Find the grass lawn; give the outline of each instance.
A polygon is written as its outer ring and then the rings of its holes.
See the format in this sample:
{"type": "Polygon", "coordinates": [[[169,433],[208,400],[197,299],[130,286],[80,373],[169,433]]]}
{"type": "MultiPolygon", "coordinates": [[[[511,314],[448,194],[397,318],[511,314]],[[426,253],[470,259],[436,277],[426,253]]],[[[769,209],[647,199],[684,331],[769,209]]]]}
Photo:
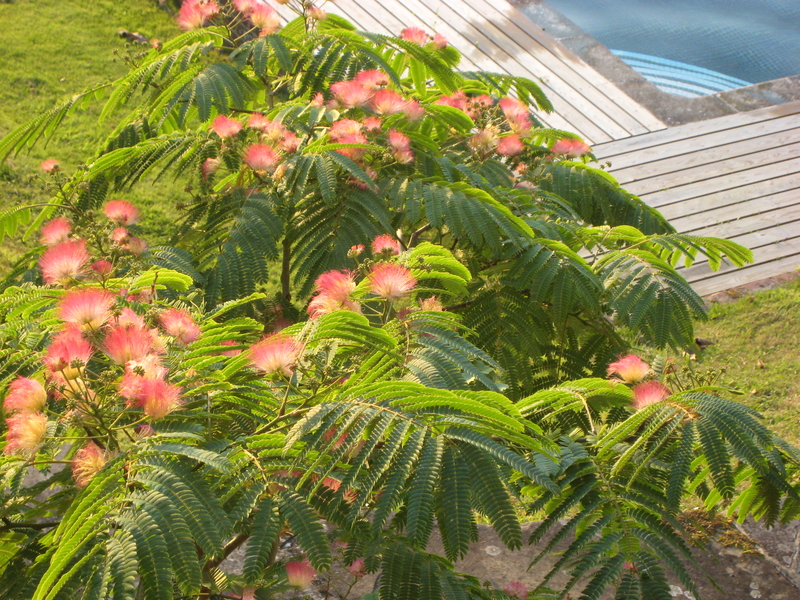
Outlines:
{"type": "MultiPolygon", "coordinates": [[[[123,58],[130,52],[140,52],[143,46],[131,46],[117,36],[118,30],[138,31],[149,38],[169,39],[179,31],[169,15],[158,8],[154,0],[13,0],[9,3],[0,2],[0,120],[0,138],[19,125],[83,89],[120,77],[128,68],[123,58]]],[[[93,152],[113,128],[113,122],[99,124],[101,102],[97,102],[84,111],[76,111],[61,126],[45,148],[43,141],[0,166],[0,208],[26,202],[40,202],[47,199],[39,163],[48,158],[56,158],[67,173],[92,158],[93,152]]],[[[162,242],[169,234],[174,217],[175,187],[168,181],[142,186],[127,197],[142,208],[149,241],[154,244],[162,242]]],[[[6,241],[0,251],[0,271],[22,247],[17,241],[6,241]]]]}
{"type": "Polygon", "coordinates": [[[711,340],[716,343],[700,354],[701,365],[727,370],[720,379],[721,384],[746,392],[735,398],[759,411],[765,416],[767,425],[790,442],[800,447],[800,280],[795,280],[781,287],[754,293],[730,303],[716,304],[711,307],[709,322],[697,326],[697,336],[711,340]]]}

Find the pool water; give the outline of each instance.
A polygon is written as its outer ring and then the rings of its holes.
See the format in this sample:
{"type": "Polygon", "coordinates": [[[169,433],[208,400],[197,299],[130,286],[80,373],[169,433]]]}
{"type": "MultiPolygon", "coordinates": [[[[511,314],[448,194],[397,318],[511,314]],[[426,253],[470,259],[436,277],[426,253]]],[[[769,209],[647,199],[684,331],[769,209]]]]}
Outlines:
{"type": "Polygon", "coordinates": [[[696,96],[793,75],[800,75],[800,0],[546,0],[557,10],[610,49],[664,91],[686,96],[696,96]]]}

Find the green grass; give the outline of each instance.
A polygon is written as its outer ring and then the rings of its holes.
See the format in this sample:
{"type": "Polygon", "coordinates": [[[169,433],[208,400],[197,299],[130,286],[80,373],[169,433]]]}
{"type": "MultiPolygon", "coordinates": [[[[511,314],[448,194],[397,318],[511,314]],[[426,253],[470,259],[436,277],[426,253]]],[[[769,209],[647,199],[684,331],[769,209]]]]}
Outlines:
{"type": "MultiPolygon", "coordinates": [[[[0,109],[0,138],[31,118],[83,89],[118,78],[129,68],[122,58],[132,52],[141,52],[142,47],[126,44],[116,33],[121,29],[140,32],[149,38],[169,39],[179,31],[169,15],[159,9],[154,0],[13,0],[9,3],[0,2],[0,109]]],[[[66,120],[46,146],[43,141],[0,166],[0,207],[46,200],[48,196],[39,164],[48,157],[58,159],[67,174],[91,159],[98,146],[113,129],[114,122],[98,123],[102,102],[95,102],[84,111],[78,111],[66,120]]],[[[142,186],[126,196],[142,208],[148,241],[153,245],[165,241],[171,230],[176,214],[174,207],[176,196],[182,192],[169,181],[142,186]]],[[[0,250],[0,271],[23,248],[19,241],[5,242],[0,250]]]]}
{"type": "Polygon", "coordinates": [[[793,444],[800,446],[800,280],[795,280],[779,288],[753,293],[730,303],[716,304],[711,307],[709,322],[697,326],[697,336],[714,341],[715,345],[700,354],[699,360],[703,366],[726,370],[720,380],[722,384],[746,392],[735,398],[765,415],[767,425],[793,444]]]}

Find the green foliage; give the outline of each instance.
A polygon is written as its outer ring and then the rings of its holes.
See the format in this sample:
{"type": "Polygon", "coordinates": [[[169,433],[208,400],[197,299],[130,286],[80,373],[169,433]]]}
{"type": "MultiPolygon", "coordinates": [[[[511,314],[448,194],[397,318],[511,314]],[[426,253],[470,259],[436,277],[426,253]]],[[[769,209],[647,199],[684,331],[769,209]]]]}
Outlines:
{"type": "MultiPolygon", "coordinates": [[[[379,599],[502,598],[452,567],[476,537],[478,517],[490,523],[509,549],[523,546],[519,512],[545,517],[528,541],[543,543],[538,560],[567,540],[569,544],[536,594],[560,571],[571,574],[561,598],[575,588],[591,599],[613,585],[619,598],[666,598],[669,572],[695,593],[684,564],[689,555],[677,517],[682,499],[694,494],[710,509],[772,522],[800,513],[795,477],[799,452],[763,427],[756,412],[722,397],[716,388],[679,385],[661,363],[645,376],[657,396],[600,377],[630,339],[657,347],[684,348],[693,342],[692,318],[704,317],[702,302],[676,269],[704,255],[712,267],[751,261],[750,252],[725,240],[678,235],[660,214],[623,190],[606,172],[554,154],[553,144],[572,135],[539,127],[529,109],[551,110],[538,85],[520,78],[455,71],[460,55],[452,48],[361,32],[339,17],[315,20],[306,9],[279,31],[256,37],[230,3],[223,2],[212,26],[185,33],[138,57],[128,75],[110,84],[102,115],[116,127],[83,171],[52,175],[55,197],[37,213],[25,207],[0,213],[0,234],[9,236],[26,226],[30,238],[48,218],[65,216],[99,268],[54,275],[36,260],[65,248],[38,248],[19,261],[0,293],[0,375],[4,389],[20,375],[47,382],[46,415],[12,389],[0,475],[8,494],[0,508],[0,600],[219,597],[252,592],[272,598],[289,588],[287,572],[276,558],[279,543],[291,533],[317,571],[363,558],[366,571],[381,571],[379,599]],[[113,195],[168,175],[187,185],[172,243],[145,250],[123,231],[97,214],[113,195]],[[106,291],[108,314],[77,318],[67,307],[74,297],[106,291]],[[221,561],[245,544],[243,574],[223,574],[221,561]],[[441,534],[446,558],[425,552],[435,526],[441,534]],[[113,338],[134,333],[146,349],[138,353],[113,338]],[[44,474],[42,484],[24,484],[31,464],[44,474]],[[522,150],[500,153],[500,140],[518,142],[522,150]],[[346,90],[355,82],[366,99],[351,101],[346,90]],[[376,77],[375,89],[366,89],[356,78],[376,77]],[[250,120],[224,132],[227,118],[250,120]],[[334,540],[348,544],[341,554],[331,550],[334,540]],[[381,107],[378,92],[399,105],[381,107]],[[82,343],[93,352],[73,357],[82,343]]],[[[77,99],[21,125],[0,143],[6,155],[55,130],[76,106],[77,99]]]]}

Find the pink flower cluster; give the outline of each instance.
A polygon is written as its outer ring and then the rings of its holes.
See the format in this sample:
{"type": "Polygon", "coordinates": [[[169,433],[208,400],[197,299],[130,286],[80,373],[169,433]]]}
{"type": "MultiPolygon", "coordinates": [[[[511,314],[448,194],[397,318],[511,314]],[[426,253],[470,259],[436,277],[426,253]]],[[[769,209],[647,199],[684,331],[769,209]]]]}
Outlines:
{"type": "Polygon", "coordinates": [[[215,0],[184,0],[177,16],[177,23],[183,29],[188,30],[197,29],[204,26],[207,20],[217,15],[220,9],[219,6],[215,0]]]}
{"type": "Polygon", "coordinates": [[[410,120],[417,120],[424,116],[424,108],[415,100],[406,98],[396,91],[385,87],[390,82],[387,74],[378,70],[367,70],[357,73],[353,79],[332,84],[330,88],[335,100],[329,104],[331,108],[343,107],[348,108],[366,108],[378,115],[385,116],[402,113],[410,120]]]}
{"type": "Polygon", "coordinates": [[[41,412],[47,402],[47,393],[44,387],[39,381],[23,377],[18,377],[10,384],[8,394],[2,404],[7,416],[6,422],[8,429],[5,450],[6,454],[19,454],[26,457],[32,456],[38,449],[46,434],[47,417],[41,412]]]}
{"type": "Polygon", "coordinates": [[[581,140],[570,138],[559,139],[552,147],[551,152],[555,155],[562,155],[568,158],[578,158],[591,152],[591,148],[581,140]]]}
{"type": "Polygon", "coordinates": [[[615,362],[609,364],[607,371],[608,377],[617,376],[610,380],[632,385],[634,397],[632,403],[633,408],[640,410],[652,404],[668,399],[671,394],[670,390],[660,381],[653,380],[645,381],[645,379],[650,372],[650,365],[637,356],[630,354],[621,357],[615,362]]]}
{"type": "Polygon", "coordinates": [[[442,34],[436,33],[433,37],[429,36],[427,32],[419,28],[413,27],[409,27],[402,30],[400,36],[403,40],[422,46],[431,43],[437,48],[442,49],[448,46],[448,40],[442,34]]]}
{"type": "Polygon", "coordinates": [[[268,35],[277,31],[280,26],[280,18],[276,10],[271,6],[259,0],[234,0],[233,4],[243,15],[250,19],[251,23],[256,27],[260,29],[260,36],[268,35]]]}

